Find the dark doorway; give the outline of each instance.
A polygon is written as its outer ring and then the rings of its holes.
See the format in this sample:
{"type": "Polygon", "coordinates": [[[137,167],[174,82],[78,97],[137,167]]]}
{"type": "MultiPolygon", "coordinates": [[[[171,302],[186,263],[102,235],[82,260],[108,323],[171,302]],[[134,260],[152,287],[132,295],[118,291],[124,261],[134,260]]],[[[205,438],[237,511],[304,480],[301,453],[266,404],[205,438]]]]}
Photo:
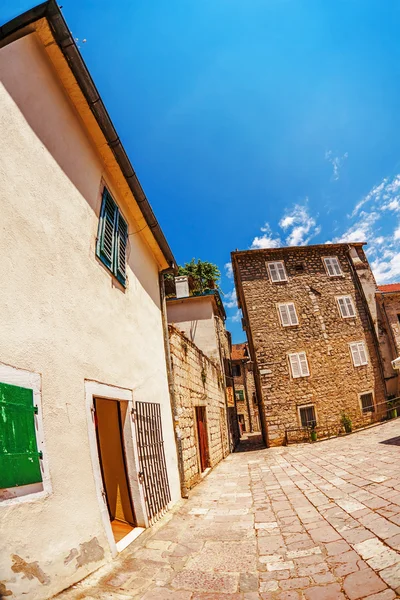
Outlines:
{"type": "Polygon", "coordinates": [[[95,406],[97,443],[103,483],[111,524],[116,543],[126,536],[135,526],[135,516],[128,483],[123,436],[123,424],[126,418],[127,402],[97,398],[94,402],[95,406]]]}
{"type": "Polygon", "coordinates": [[[208,441],[207,430],[206,415],[206,411],[205,407],[201,406],[195,407],[196,412],[196,416],[198,435],[200,462],[201,472],[202,472],[209,467],[209,454],[208,441]]]}

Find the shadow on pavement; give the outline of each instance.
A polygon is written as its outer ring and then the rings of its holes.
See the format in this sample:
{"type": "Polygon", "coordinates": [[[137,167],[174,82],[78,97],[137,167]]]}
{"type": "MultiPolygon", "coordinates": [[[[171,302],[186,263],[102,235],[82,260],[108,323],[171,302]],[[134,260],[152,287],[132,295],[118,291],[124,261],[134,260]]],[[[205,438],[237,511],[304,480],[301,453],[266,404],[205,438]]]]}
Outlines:
{"type": "Polygon", "coordinates": [[[236,452],[248,452],[260,450],[266,448],[266,447],[263,441],[261,433],[250,433],[248,434],[243,434],[243,435],[235,451],[236,452]]]}
{"type": "Polygon", "coordinates": [[[379,443],[384,444],[391,445],[395,445],[400,446],[400,436],[392,438],[379,442],[379,443]]]}

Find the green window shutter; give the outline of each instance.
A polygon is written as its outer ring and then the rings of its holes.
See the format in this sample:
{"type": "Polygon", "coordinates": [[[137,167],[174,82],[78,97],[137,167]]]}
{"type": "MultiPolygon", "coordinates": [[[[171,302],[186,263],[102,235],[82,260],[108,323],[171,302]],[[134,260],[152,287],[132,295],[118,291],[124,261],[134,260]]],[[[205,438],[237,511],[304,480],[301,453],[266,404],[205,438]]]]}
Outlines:
{"type": "Polygon", "coordinates": [[[33,402],[33,390],[3,383],[0,383],[0,488],[7,488],[41,482],[42,478],[40,466],[40,455],[37,448],[35,425],[35,408],[33,402]]]}
{"type": "Polygon", "coordinates": [[[126,255],[127,249],[128,229],[127,224],[119,212],[118,214],[118,224],[116,242],[116,275],[118,279],[121,283],[125,284],[126,278],[126,255]]]}
{"type": "Polygon", "coordinates": [[[97,251],[100,258],[109,269],[113,271],[116,237],[116,229],[118,210],[116,205],[106,188],[104,190],[99,226],[98,245],[97,251]]]}

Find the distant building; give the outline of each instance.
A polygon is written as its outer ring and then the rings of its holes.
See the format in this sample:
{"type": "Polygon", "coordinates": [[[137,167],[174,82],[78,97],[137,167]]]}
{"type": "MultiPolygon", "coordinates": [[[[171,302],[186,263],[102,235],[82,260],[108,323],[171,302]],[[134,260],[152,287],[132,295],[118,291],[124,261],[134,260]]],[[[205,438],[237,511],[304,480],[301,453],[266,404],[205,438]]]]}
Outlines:
{"type": "Polygon", "coordinates": [[[390,365],[392,360],[400,357],[400,283],[395,283],[391,284],[383,285],[378,286],[376,296],[380,314],[380,331],[381,351],[385,366],[385,371],[387,375],[387,387],[388,393],[391,397],[400,395],[399,379],[398,375],[399,371],[393,372],[390,365]]]}
{"type": "MultiPolygon", "coordinates": [[[[353,428],[365,425],[387,413],[386,398],[397,377],[390,365],[390,351],[386,332],[382,328],[382,321],[376,297],[377,287],[361,243],[353,243],[238,251],[232,253],[232,262],[239,305],[242,309],[251,357],[255,364],[255,376],[261,404],[262,427],[268,445],[279,445],[304,438],[305,432],[316,426],[319,436],[336,434],[343,429],[345,417],[351,419],[353,428]]],[[[392,314],[392,328],[395,320],[392,314]]]]}
{"type": "Polygon", "coordinates": [[[239,424],[241,429],[241,433],[254,432],[260,432],[260,426],[258,404],[253,369],[253,363],[251,360],[247,343],[232,344],[232,374],[234,379],[234,383],[236,402],[236,406],[239,424]]]}

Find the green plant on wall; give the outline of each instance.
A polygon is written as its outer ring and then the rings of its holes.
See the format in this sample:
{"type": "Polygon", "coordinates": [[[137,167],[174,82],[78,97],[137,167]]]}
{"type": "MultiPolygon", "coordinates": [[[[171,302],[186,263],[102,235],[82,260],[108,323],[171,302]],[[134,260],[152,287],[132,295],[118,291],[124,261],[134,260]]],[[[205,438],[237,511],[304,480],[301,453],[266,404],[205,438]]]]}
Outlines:
{"type": "Polygon", "coordinates": [[[182,276],[188,276],[191,280],[194,292],[201,293],[213,289],[219,289],[219,283],[221,275],[218,266],[208,261],[201,261],[199,258],[197,261],[193,258],[190,262],[178,267],[179,275],[182,276]]]}
{"type": "Polygon", "coordinates": [[[207,377],[207,374],[205,369],[203,365],[201,372],[201,377],[203,385],[204,387],[205,385],[207,377]]]}

